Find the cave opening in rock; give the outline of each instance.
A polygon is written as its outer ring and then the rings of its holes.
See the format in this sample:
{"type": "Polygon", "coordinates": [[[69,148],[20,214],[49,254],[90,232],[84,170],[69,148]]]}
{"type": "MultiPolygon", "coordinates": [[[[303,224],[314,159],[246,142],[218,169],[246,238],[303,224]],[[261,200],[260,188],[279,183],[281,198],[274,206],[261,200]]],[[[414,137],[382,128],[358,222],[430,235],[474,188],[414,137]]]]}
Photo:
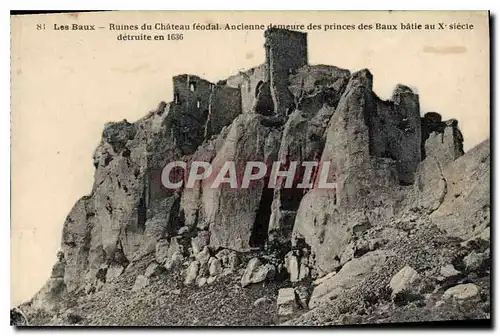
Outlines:
{"type": "Polygon", "coordinates": [[[185,219],[184,216],[184,212],[185,211],[181,210],[180,204],[181,200],[180,196],[176,195],[175,194],[173,201],[170,212],[170,214],[167,225],[167,233],[171,236],[175,235],[182,226],[183,228],[185,219]]]}
{"type": "Polygon", "coordinates": [[[292,188],[286,188],[282,189],[281,194],[281,209],[284,210],[289,210],[294,211],[298,210],[299,206],[304,194],[303,191],[305,190],[294,187],[292,188]]]}
{"type": "Polygon", "coordinates": [[[268,236],[268,232],[269,222],[271,214],[271,206],[273,201],[274,189],[267,187],[269,182],[267,177],[264,183],[264,188],[262,192],[260,203],[256,215],[249,242],[250,247],[257,247],[261,248],[265,246],[268,236]]]}

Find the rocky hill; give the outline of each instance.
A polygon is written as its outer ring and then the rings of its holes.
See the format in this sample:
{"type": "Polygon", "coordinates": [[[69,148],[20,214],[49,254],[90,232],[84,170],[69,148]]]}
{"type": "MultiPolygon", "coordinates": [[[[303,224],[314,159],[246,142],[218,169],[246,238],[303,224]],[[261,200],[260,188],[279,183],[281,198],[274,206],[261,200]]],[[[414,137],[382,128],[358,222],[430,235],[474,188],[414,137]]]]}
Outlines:
{"type": "Polygon", "coordinates": [[[194,75],[175,76],[173,102],[161,102],[158,108],[132,124],[126,120],[106,124],[93,158],[95,172],[92,193],[78,200],[64,222],[61,249],[50,279],[34,298],[10,313],[13,324],[48,325],[321,325],[477,319],[490,319],[490,146],[489,139],[464,154],[462,146],[463,139],[456,120],[443,121],[437,112],[421,112],[418,95],[405,85],[397,85],[390,101],[381,100],[372,90],[373,78],[368,69],[353,72],[328,65],[308,65],[306,34],[277,29],[266,30],[266,63],[213,84],[194,75]],[[161,182],[162,169],[172,161],[206,161],[219,168],[231,160],[240,168],[250,161],[270,162],[319,161],[333,164],[336,189],[286,187],[280,183],[271,189],[263,178],[248,188],[216,188],[198,182],[193,188],[166,189],[161,182]]]}

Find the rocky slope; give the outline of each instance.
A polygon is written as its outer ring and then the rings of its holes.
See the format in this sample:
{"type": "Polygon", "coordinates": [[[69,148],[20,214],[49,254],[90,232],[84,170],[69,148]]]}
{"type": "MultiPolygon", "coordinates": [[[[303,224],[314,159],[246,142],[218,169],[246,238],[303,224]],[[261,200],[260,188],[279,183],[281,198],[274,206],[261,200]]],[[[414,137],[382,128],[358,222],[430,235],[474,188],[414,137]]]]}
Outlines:
{"type": "Polygon", "coordinates": [[[59,260],[46,284],[32,300],[18,307],[31,324],[152,325],[316,325],[403,322],[430,320],[485,319],[490,317],[490,148],[489,139],[463,155],[462,136],[455,120],[443,121],[438,113],[420,111],[418,95],[405,85],[397,85],[390,101],[383,101],[372,91],[373,77],[367,69],[353,73],[331,66],[301,66],[288,74],[286,93],[271,82],[258,80],[262,66],[216,84],[206,83],[208,95],[185,96],[181,90],[171,103],[160,103],[157,109],[134,123],[124,121],[107,124],[93,158],[95,173],[92,193],[79,199],[64,222],[59,260]],[[249,161],[281,162],[319,160],[332,163],[337,189],[268,187],[264,178],[247,189],[212,188],[200,182],[192,188],[166,189],[161,185],[161,171],[168,162],[210,161],[215,170],[230,160],[240,167],[249,161]],[[251,95],[239,97],[243,105],[237,114],[232,99],[246,79],[251,95]]]}

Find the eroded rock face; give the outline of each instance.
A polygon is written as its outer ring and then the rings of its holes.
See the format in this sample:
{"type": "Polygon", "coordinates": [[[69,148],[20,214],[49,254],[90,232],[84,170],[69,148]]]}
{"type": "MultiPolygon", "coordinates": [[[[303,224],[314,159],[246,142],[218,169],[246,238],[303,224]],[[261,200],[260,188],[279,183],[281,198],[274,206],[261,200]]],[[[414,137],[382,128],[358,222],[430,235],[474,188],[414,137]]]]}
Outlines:
{"type": "MultiPolygon", "coordinates": [[[[269,216],[261,217],[262,213],[267,209],[259,209],[266,186],[265,180],[261,179],[250,184],[249,188],[239,188],[233,189],[227,184],[223,185],[217,189],[211,188],[212,181],[208,181],[203,186],[202,202],[210,233],[210,246],[221,247],[242,251],[249,250],[252,245],[257,247],[266,237],[251,237],[267,230],[269,216]]],[[[256,161],[270,163],[274,161],[277,145],[276,131],[261,124],[262,117],[256,114],[244,114],[236,118],[231,127],[223,145],[212,162],[213,171],[220,171],[226,162],[235,162],[236,172],[243,172],[248,161],[256,161]]]]}
{"type": "Polygon", "coordinates": [[[446,192],[439,207],[432,213],[431,217],[435,223],[449,234],[463,239],[467,239],[475,235],[479,234],[490,225],[490,142],[487,140],[443,168],[441,179],[446,182],[446,192]]]}
{"type": "MultiPolygon", "coordinates": [[[[270,69],[279,77],[270,78],[265,64],[214,84],[195,76],[183,75],[175,78],[174,102],[160,104],[158,108],[134,123],[125,121],[107,124],[93,158],[96,170],[92,192],[78,200],[65,221],[62,238],[62,259],[54,266],[53,275],[38,297],[56,302],[58,296],[84,288],[94,291],[119,278],[128,268],[149,255],[156,261],[137,278],[134,290],[142,290],[160,271],[181,272],[186,285],[206,286],[235,271],[239,277],[245,253],[259,251],[248,263],[241,279],[242,287],[285,276],[295,285],[314,280],[315,289],[309,302],[307,291],[293,290],[293,296],[302,308],[315,306],[354,286],[364,275],[373,272],[389,258],[389,252],[380,249],[391,237],[411,234],[417,213],[447,233],[471,243],[478,239],[489,241],[490,212],[489,183],[490,150],[489,139],[464,155],[462,145],[463,139],[456,120],[443,121],[435,111],[421,116],[418,94],[407,86],[397,85],[390,101],[382,101],[373,91],[373,75],[366,69],[354,73],[337,67],[305,65],[301,48],[301,60],[289,70],[278,64],[270,69]],[[296,180],[289,189],[281,182],[274,188],[267,188],[269,175],[251,183],[248,189],[239,188],[244,169],[248,161],[265,162],[269,168],[277,160],[286,168],[292,160],[300,167],[303,162],[331,163],[325,181],[337,183],[335,188],[298,188],[296,180]],[[195,161],[211,162],[213,171],[212,177],[187,189],[186,181],[176,190],[165,188],[161,182],[162,169],[169,162],[179,160],[191,164],[195,161]],[[215,176],[228,162],[234,162],[239,186],[233,189],[228,183],[212,189],[215,176]],[[368,230],[385,232],[381,238],[364,239],[368,230]],[[384,230],[388,223],[396,223],[402,228],[384,230]]],[[[483,251],[471,253],[464,262],[469,269],[479,270],[490,256],[483,251]]],[[[395,293],[410,283],[414,272],[406,268],[392,286],[395,293]]],[[[440,276],[446,278],[458,276],[448,265],[440,276]]],[[[297,309],[278,304],[287,316],[297,309]]],[[[320,178],[316,169],[311,175],[314,186],[320,178]]],[[[281,295],[291,304],[292,291],[281,295]]]]}
{"type": "Polygon", "coordinates": [[[353,227],[366,221],[379,221],[390,218],[394,212],[393,207],[395,196],[398,190],[398,174],[395,162],[389,159],[370,156],[370,127],[368,115],[376,112],[372,92],[372,76],[369,71],[363,70],[352,75],[326,131],[326,141],[321,162],[331,162],[329,179],[337,182],[337,189],[313,189],[304,196],[300,205],[294,225],[294,237],[303,237],[316,257],[316,266],[320,275],[328,273],[338,266],[341,255],[353,235],[353,227]]]}

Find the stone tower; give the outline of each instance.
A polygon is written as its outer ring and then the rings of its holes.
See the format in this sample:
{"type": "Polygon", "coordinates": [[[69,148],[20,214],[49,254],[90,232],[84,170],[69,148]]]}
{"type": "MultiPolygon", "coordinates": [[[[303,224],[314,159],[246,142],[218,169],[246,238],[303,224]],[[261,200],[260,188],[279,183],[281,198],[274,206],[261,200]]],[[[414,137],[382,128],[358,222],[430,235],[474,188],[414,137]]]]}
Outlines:
{"type": "Polygon", "coordinates": [[[282,29],[272,28],[265,31],[266,68],[265,81],[269,83],[276,114],[284,116],[293,103],[292,95],[288,90],[288,81],[289,75],[308,63],[307,50],[307,34],[305,33],[282,29]]]}

